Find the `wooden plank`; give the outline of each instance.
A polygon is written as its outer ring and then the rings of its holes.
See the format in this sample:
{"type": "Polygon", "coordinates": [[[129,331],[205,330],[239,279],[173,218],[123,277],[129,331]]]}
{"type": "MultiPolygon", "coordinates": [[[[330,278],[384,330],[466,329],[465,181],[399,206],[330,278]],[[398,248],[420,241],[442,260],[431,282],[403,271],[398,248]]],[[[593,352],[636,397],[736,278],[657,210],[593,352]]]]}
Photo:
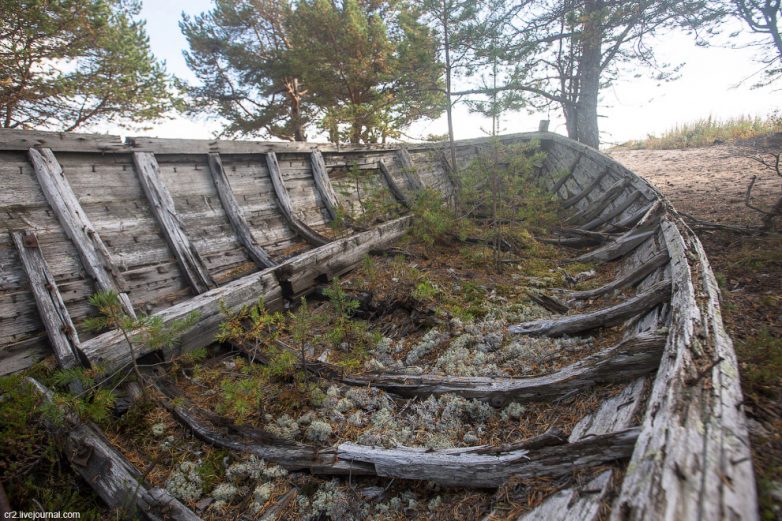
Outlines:
{"type": "Polygon", "coordinates": [[[654,256],[653,258],[637,266],[626,274],[615,279],[611,282],[605,285],[595,289],[569,292],[568,297],[572,299],[583,300],[592,299],[630,285],[635,285],[657,269],[665,265],[669,262],[669,257],[667,251],[663,251],[654,256]]]}
{"type": "Polygon", "coordinates": [[[128,296],[123,290],[124,283],[122,275],[113,261],[109,251],[79,202],[51,149],[47,148],[39,150],[31,148],[28,152],[28,156],[42,190],[63,229],[76,248],[86,271],[93,279],[101,291],[112,291],[118,294],[123,310],[130,316],[135,318],[135,312],[128,296]]]}
{"type": "Polygon", "coordinates": [[[406,207],[410,208],[410,202],[405,194],[396,182],[383,161],[378,161],[377,166],[390,190],[395,199],[400,203],[406,207]]]}
{"type": "Polygon", "coordinates": [[[16,231],[11,234],[29,283],[30,290],[33,294],[40,317],[45,327],[54,354],[59,366],[66,369],[80,366],[80,343],[78,334],[68,312],[51,271],[39,247],[36,234],[31,231],[16,231]]]}
{"type": "MultiPolygon", "coordinates": [[[[384,247],[402,237],[409,224],[409,217],[404,217],[361,233],[338,240],[306,252],[276,266],[238,279],[170,307],[155,314],[166,324],[185,318],[193,311],[199,314],[199,321],[184,333],[182,339],[182,349],[189,350],[207,346],[213,342],[220,323],[224,321],[221,305],[231,310],[237,310],[243,306],[257,302],[261,297],[269,310],[282,309],[283,292],[289,295],[303,293],[327,275],[343,272],[356,266],[372,250],[384,247]]],[[[82,343],[82,351],[92,364],[99,365],[107,372],[129,363],[129,350],[123,335],[118,331],[110,331],[82,343]]],[[[135,352],[139,357],[152,351],[147,346],[138,345],[135,352]]]]}
{"type": "Polygon", "coordinates": [[[602,170],[602,172],[593,179],[587,187],[577,194],[565,200],[561,203],[563,208],[567,209],[575,205],[590,194],[600,183],[604,177],[609,174],[609,168],[607,167],[602,170]]]}
{"type": "Polygon", "coordinates": [[[671,273],[674,286],[672,319],[664,354],[651,391],[639,438],[620,491],[611,513],[611,519],[629,521],[655,519],[739,519],[749,521],[758,520],[755,483],[736,357],[720,317],[718,287],[699,241],[680,220],[669,215],[662,222],[663,235],[671,258],[671,273]]]}
{"type": "Polygon", "coordinates": [[[455,394],[468,398],[483,400],[498,408],[513,401],[522,402],[547,401],[570,395],[598,384],[624,382],[648,374],[657,368],[665,341],[665,336],[649,333],[641,333],[547,375],[536,377],[519,378],[497,377],[468,377],[433,375],[370,374],[343,378],[343,382],[351,385],[376,387],[404,397],[455,394]]]}
{"type": "Polygon", "coordinates": [[[312,174],[313,179],[326,209],[332,219],[338,218],[339,208],[338,199],[328,174],[323,156],[320,150],[316,149],[310,155],[312,174]]]}
{"type": "Polygon", "coordinates": [[[546,335],[555,337],[576,334],[594,329],[613,326],[618,324],[670,299],[671,291],[671,280],[664,280],[655,284],[647,290],[635,296],[609,307],[589,312],[561,317],[554,319],[542,319],[509,326],[507,330],[511,333],[538,336],[546,335]]]}
{"type": "Polygon", "coordinates": [[[516,521],[594,521],[599,519],[602,504],[609,492],[613,474],[613,470],[606,470],[582,486],[570,487],[555,493],[534,509],[518,517],[516,521]]]}
{"type": "Polygon", "coordinates": [[[285,219],[291,228],[299,235],[310,243],[318,246],[326,244],[330,241],[318,233],[310,227],[295,215],[289,193],[285,187],[275,152],[269,152],[265,154],[266,158],[267,169],[273,186],[278,206],[285,219]]]}
{"type": "Polygon", "coordinates": [[[551,191],[555,196],[564,185],[575,173],[577,167],[581,160],[583,156],[583,152],[579,152],[576,158],[569,169],[567,174],[562,177],[556,182],[551,191]]]}
{"type": "Polygon", "coordinates": [[[597,200],[592,203],[582,210],[569,217],[565,222],[572,223],[582,223],[590,221],[600,215],[613,200],[629,183],[630,179],[626,177],[615,183],[604,192],[600,196],[597,200]]]}
{"type": "Polygon", "coordinates": [[[123,152],[127,153],[129,149],[119,136],[100,134],[82,134],[66,132],[55,132],[32,130],[0,129],[0,150],[11,150],[26,151],[34,147],[48,148],[54,151],[85,152],[98,152],[102,153],[123,152]]]}
{"type": "Polygon", "coordinates": [[[152,211],[161,227],[167,242],[177,261],[183,274],[191,287],[198,293],[202,293],[216,286],[210,275],[202,258],[191,242],[179,218],[171,195],[163,182],[158,164],[153,153],[148,152],[133,152],[133,160],[137,174],[152,211]]]}
{"type": "MultiPolygon", "coordinates": [[[[73,412],[63,410],[61,423],[47,425],[64,456],[68,459],[72,469],[84,479],[118,518],[136,519],[140,513],[148,520],[202,521],[188,507],[183,504],[166,489],[148,486],[142,473],[129,462],[115,446],[111,444],[95,425],[83,421],[73,412]]],[[[53,393],[34,379],[27,378],[35,391],[51,404],[55,404],[53,393]]]]}
{"type": "Polygon", "coordinates": [[[389,449],[344,443],[337,447],[339,460],[356,463],[372,464],[376,475],[381,477],[414,480],[429,480],[444,486],[477,488],[499,487],[509,478],[526,479],[541,477],[562,477],[584,469],[594,468],[607,463],[627,458],[635,444],[638,429],[629,429],[624,431],[590,438],[574,443],[564,444],[528,450],[524,449],[498,453],[480,454],[485,447],[473,447],[435,450],[403,447],[389,449]]]}
{"type": "Polygon", "coordinates": [[[418,172],[406,147],[402,146],[396,153],[396,157],[402,167],[405,176],[411,189],[416,191],[421,190],[425,187],[424,186],[421,180],[418,172]]]}
{"type": "Polygon", "coordinates": [[[251,259],[263,269],[277,265],[255,240],[247,222],[235,196],[223,167],[219,154],[211,152],[208,157],[209,166],[218,194],[227,217],[239,241],[245,248],[251,259]]]}
{"type": "Polygon", "coordinates": [[[592,230],[605,223],[615,218],[621,214],[640,197],[642,197],[642,192],[635,190],[628,196],[624,198],[610,211],[604,215],[599,216],[590,221],[585,224],[581,225],[581,228],[587,230],[592,230]]]}
{"type": "Polygon", "coordinates": [[[126,140],[127,146],[136,151],[148,151],[159,154],[195,154],[202,155],[210,153],[230,154],[291,153],[309,153],[316,149],[323,152],[336,153],[363,153],[369,151],[394,151],[399,149],[400,144],[367,144],[357,145],[308,142],[217,140],[189,139],[176,139],[145,137],[128,137],[126,140]]]}

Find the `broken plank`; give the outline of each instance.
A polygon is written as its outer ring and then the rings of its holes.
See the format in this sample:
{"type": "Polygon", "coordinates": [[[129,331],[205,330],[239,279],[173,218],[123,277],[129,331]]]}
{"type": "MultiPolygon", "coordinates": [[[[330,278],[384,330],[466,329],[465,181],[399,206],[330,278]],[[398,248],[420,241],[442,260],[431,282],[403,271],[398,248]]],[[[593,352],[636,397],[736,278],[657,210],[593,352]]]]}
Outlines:
{"type": "Polygon", "coordinates": [[[38,245],[38,241],[35,233],[29,231],[23,232],[17,231],[12,233],[12,237],[29,282],[30,288],[35,300],[41,320],[45,327],[54,354],[59,366],[64,369],[77,367],[81,365],[80,343],[77,332],[62,298],[54,278],[38,245]]]}
{"type": "Polygon", "coordinates": [[[608,327],[616,325],[670,299],[671,293],[671,281],[667,279],[654,284],[647,290],[616,305],[594,311],[552,319],[542,319],[509,326],[507,330],[511,333],[538,336],[546,335],[554,337],[577,334],[594,329],[608,327]]]}
{"type": "Polygon", "coordinates": [[[155,217],[160,225],[167,242],[179,265],[185,278],[193,290],[197,293],[203,293],[216,286],[210,275],[202,258],[190,240],[177,214],[173,199],[165,185],[161,176],[159,166],[152,152],[133,152],[133,160],[138,177],[155,217]]]}
{"type": "Polygon", "coordinates": [[[287,188],[285,187],[278,161],[275,152],[269,152],[265,153],[267,169],[274,189],[277,205],[285,220],[294,232],[312,244],[318,246],[326,244],[329,240],[321,235],[310,227],[294,214],[293,206],[287,188]]]}
{"type": "Polygon", "coordinates": [[[573,163],[569,169],[567,174],[563,175],[555,184],[551,191],[555,196],[564,185],[576,172],[576,168],[580,162],[583,156],[583,152],[579,151],[576,158],[573,163]]]}
{"type": "Polygon", "coordinates": [[[497,408],[513,401],[524,402],[552,400],[589,388],[597,384],[623,382],[650,373],[657,368],[666,337],[658,334],[641,333],[578,361],[548,375],[523,378],[493,377],[466,377],[435,375],[374,374],[345,377],[341,382],[352,385],[377,387],[404,397],[438,395],[452,393],[468,398],[486,401],[497,408]]]}
{"type": "Polygon", "coordinates": [[[332,220],[338,218],[339,214],[339,202],[327,171],[324,159],[322,153],[316,149],[311,152],[310,157],[313,179],[326,209],[332,220]]]}
{"type": "Polygon", "coordinates": [[[582,223],[590,221],[599,216],[620,192],[631,182],[627,177],[616,182],[604,192],[600,196],[597,200],[582,210],[569,217],[565,222],[572,223],[582,223]]]}
{"type": "Polygon", "coordinates": [[[610,211],[604,215],[601,215],[582,225],[581,224],[581,229],[588,230],[593,230],[622,214],[628,208],[639,198],[643,195],[640,191],[635,190],[628,196],[623,199],[610,211]]]}
{"type": "Polygon", "coordinates": [[[524,449],[497,454],[476,454],[477,447],[435,450],[401,447],[389,449],[346,443],[339,445],[337,450],[340,460],[356,463],[371,464],[376,475],[381,477],[412,480],[427,480],[446,486],[474,488],[493,488],[502,485],[508,478],[527,479],[545,477],[560,477],[628,458],[632,452],[638,433],[637,428],[594,437],[574,443],[545,447],[534,450],[524,449]]]}
{"type": "MultiPolygon", "coordinates": [[[[61,451],[67,458],[73,470],[89,484],[105,504],[117,512],[118,517],[131,519],[136,517],[139,513],[150,520],[200,521],[199,517],[164,488],[150,487],[145,483],[144,477],[102,434],[94,425],[84,422],[74,413],[63,410],[62,423],[49,426],[61,451]]],[[[54,404],[54,394],[34,379],[27,379],[36,392],[42,395],[47,402],[54,404]]]]}
{"type": "Polygon", "coordinates": [[[111,258],[111,254],[89,219],[64,175],[62,168],[50,148],[38,150],[31,147],[28,151],[28,156],[42,190],[63,229],[78,251],[85,269],[101,291],[112,291],[118,294],[124,312],[135,319],[135,312],[128,296],[122,289],[124,283],[121,273],[111,258]]]}
{"type": "Polygon", "coordinates": [[[210,153],[208,157],[209,167],[217,192],[229,221],[239,241],[245,248],[251,259],[262,268],[272,267],[276,264],[254,238],[249,225],[245,218],[231,187],[218,153],[210,153]]]}

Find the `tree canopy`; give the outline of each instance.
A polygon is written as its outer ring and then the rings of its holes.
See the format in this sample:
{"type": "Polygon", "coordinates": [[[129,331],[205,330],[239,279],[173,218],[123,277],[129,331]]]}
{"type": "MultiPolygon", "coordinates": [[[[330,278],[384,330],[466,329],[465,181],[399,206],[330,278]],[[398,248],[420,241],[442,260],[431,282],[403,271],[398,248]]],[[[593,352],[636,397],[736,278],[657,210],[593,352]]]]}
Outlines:
{"type": "Polygon", "coordinates": [[[84,126],[110,120],[116,123],[146,123],[159,118],[175,105],[175,98],[163,63],[157,61],[151,52],[143,22],[136,19],[140,9],[138,2],[122,0],[0,0],[4,15],[0,20],[0,128],[40,128],[71,131],[84,126]]]}
{"type": "Polygon", "coordinates": [[[315,125],[327,133],[332,141],[377,142],[396,136],[417,119],[437,116],[443,111],[441,77],[433,34],[421,20],[422,13],[411,3],[398,0],[346,0],[339,2],[324,0],[303,0],[293,5],[281,0],[216,0],[213,10],[194,18],[183,17],[181,27],[191,47],[185,58],[201,82],[187,89],[195,102],[194,111],[204,107],[213,108],[227,122],[222,133],[229,135],[268,135],[284,139],[301,140],[306,139],[306,129],[315,125]]]}

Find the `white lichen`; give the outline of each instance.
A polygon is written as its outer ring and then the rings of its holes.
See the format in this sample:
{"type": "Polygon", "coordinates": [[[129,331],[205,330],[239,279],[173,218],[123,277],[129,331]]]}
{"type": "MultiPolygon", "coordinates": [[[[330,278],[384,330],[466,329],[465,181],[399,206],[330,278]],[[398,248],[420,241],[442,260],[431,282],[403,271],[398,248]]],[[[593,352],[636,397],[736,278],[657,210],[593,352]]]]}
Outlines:
{"type": "Polygon", "coordinates": [[[218,501],[223,501],[229,504],[233,498],[238,494],[239,490],[236,486],[230,483],[225,482],[217,485],[212,491],[210,495],[218,501]]]}
{"type": "Polygon", "coordinates": [[[324,443],[332,433],[332,429],[331,425],[323,421],[315,420],[308,426],[306,433],[306,438],[312,441],[324,443]]]}
{"type": "Polygon", "coordinates": [[[198,465],[194,462],[187,461],[180,464],[171,474],[166,483],[166,489],[173,495],[179,499],[185,501],[194,501],[200,498],[203,493],[203,487],[201,478],[198,473],[198,465]]]}

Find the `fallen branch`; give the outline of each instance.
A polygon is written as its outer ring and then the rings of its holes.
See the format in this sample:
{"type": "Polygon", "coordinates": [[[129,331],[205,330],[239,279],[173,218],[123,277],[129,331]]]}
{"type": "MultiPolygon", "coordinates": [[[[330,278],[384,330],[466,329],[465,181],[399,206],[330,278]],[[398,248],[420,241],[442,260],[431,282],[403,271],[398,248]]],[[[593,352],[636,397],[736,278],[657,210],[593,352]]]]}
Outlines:
{"type": "Polygon", "coordinates": [[[627,286],[633,286],[641,281],[657,269],[665,265],[669,262],[669,256],[667,251],[663,251],[628,273],[599,288],[589,290],[569,292],[569,297],[576,300],[584,300],[593,299],[627,286]]]}

